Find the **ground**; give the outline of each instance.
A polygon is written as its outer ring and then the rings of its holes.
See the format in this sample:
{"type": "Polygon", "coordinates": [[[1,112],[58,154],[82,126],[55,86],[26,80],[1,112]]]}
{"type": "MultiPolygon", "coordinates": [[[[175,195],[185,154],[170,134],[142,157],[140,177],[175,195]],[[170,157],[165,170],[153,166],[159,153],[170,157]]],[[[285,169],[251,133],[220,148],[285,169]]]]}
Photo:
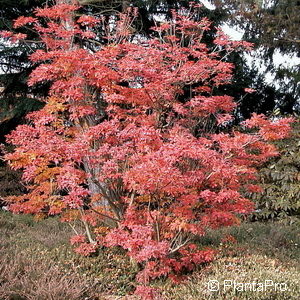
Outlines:
{"type": "MultiPolygon", "coordinates": [[[[73,252],[68,240],[73,233],[71,228],[54,217],[45,220],[35,221],[32,216],[20,215],[13,215],[8,212],[0,212],[0,299],[21,300],[30,299],[35,300],[72,300],[129,299],[128,295],[134,290],[135,283],[134,279],[138,270],[136,265],[130,261],[121,249],[102,249],[94,257],[82,257],[73,252]]],[[[239,300],[248,299],[279,299],[300,299],[300,229],[299,224],[291,224],[287,225],[273,222],[249,222],[236,227],[216,231],[208,232],[207,236],[199,239],[198,243],[204,247],[212,247],[221,250],[213,263],[200,267],[182,284],[173,284],[168,280],[161,280],[154,282],[153,286],[160,288],[165,299],[170,300],[235,299],[239,300]],[[219,291],[209,291],[209,289],[216,289],[219,284],[219,291]]]]}

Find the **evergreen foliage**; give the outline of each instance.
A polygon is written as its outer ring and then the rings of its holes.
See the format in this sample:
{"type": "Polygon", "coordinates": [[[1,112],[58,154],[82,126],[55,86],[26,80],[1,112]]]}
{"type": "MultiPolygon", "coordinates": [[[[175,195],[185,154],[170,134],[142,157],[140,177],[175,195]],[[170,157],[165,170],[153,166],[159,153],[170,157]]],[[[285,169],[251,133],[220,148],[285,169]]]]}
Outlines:
{"type": "MultiPolygon", "coordinates": [[[[29,112],[41,108],[42,104],[38,99],[45,96],[48,90],[44,84],[34,88],[29,88],[26,83],[29,75],[35,66],[27,60],[28,55],[32,53],[41,46],[35,42],[37,38],[36,34],[30,30],[22,29],[17,32],[28,34],[29,43],[20,42],[17,44],[11,44],[7,43],[2,40],[0,42],[0,99],[1,103],[0,108],[0,142],[4,142],[4,135],[21,123],[24,117],[29,112]]],[[[44,1],[35,0],[35,1],[0,0],[0,31],[12,30],[14,20],[22,15],[31,16],[35,8],[42,4],[44,1]]]]}
{"type": "MultiPolygon", "coordinates": [[[[276,99],[276,106],[282,114],[288,113],[299,112],[299,103],[298,101],[300,93],[299,84],[300,80],[299,73],[299,66],[292,63],[288,66],[284,66],[274,55],[279,53],[290,58],[292,62],[295,57],[299,57],[300,51],[300,38],[299,33],[300,11],[300,1],[294,0],[281,0],[277,1],[269,0],[264,1],[254,0],[212,0],[217,8],[223,9],[232,25],[236,25],[244,34],[243,39],[249,41],[253,42],[258,50],[257,52],[267,66],[266,72],[269,71],[274,75],[275,80],[272,86],[276,92],[270,95],[276,99]]],[[[261,79],[257,78],[257,84],[261,79]]]]}
{"type": "Polygon", "coordinates": [[[275,143],[281,155],[273,159],[262,168],[260,170],[260,174],[262,185],[264,192],[257,194],[252,194],[252,199],[256,201],[258,210],[253,216],[257,219],[285,219],[291,221],[299,219],[300,215],[300,151],[299,147],[300,129],[300,123],[295,123],[293,130],[293,134],[287,139],[275,143]]]}

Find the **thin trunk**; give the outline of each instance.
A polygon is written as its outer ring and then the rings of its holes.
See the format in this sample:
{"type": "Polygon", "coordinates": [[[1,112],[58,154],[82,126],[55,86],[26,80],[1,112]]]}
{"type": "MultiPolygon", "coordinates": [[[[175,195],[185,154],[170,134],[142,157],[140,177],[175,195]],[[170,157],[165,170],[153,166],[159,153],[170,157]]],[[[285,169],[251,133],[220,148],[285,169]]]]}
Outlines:
{"type": "MultiPolygon", "coordinates": [[[[107,211],[112,210],[118,220],[121,219],[121,211],[114,202],[118,199],[112,199],[115,197],[112,197],[113,193],[106,187],[105,183],[99,182],[99,177],[101,170],[100,166],[95,166],[90,162],[90,158],[88,156],[83,159],[83,163],[84,169],[88,176],[87,181],[88,188],[91,195],[102,195],[102,197],[100,205],[107,211]]],[[[86,116],[74,122],[76,127],[83,132],[88,128],[96,125],[100,121],[97,121],[96,117],[86,116]]],[[[74,29],[74,24],[73,15],[68,20],[64,21],[64,27],[70,30],[74,29]]],[[[74,4],[78,1],[70,0],[57,0],[57,4],[74,4]]],[[[75,45],[73,40],[71,37],[69,41],[70,46],[68,50],[72,50],[76,49],[79,45],[75,45]]],[[[89,94],[90,87],[86,86],[87,95],[86,102],[89,102],[91,96],[89,94]]],[[[98,151],[98,145],[96,144],[93,149],[91,145],[91,152],[98,151]]],[[[124,9],[129,6],[129,1],[123,1],[124,9]]],[[[89,239],[91,238],[89,233],[87,223],[85,225],[89,239]]],[[[110,219],[106,219],[105,222],[111,223],[113,221],[110,219]]],[[[100,115],[104,115],[104,112],[99,112],[100,115]]],[[[76,105],[76,103],[71,101],[71,104],[76,105]]],[[[81,74],[80,70],[78,70],[79,75],[81,74]]]]}
{"type": "Polygon", "coordinates": [[[123,0],[122,3],[122,12],[125,13],[126,12],[128,7],[130,7],[130,1],[126,0],[123,0]]]}

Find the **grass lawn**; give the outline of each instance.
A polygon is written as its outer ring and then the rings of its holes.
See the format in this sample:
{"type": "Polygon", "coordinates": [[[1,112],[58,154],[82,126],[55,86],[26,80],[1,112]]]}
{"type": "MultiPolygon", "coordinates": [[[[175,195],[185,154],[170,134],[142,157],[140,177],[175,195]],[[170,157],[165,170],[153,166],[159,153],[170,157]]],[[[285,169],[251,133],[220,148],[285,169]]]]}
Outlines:
{"type": "MultiPolygon", "coordinates": [[[[134,279],[137,272],[137,268],[120,249],[101,249],[98,254],[92,257],[83,257],[73,252],[68,240],[73,233],[70,227],[66,224],[60,223],[56,217],[36,222],[31,216],[19,215],[13,215],[7,212],[0,212],[0,299],[21,300],[29,299],[34,300],[67,300],[80,299],[84,300],[109,299],[133,299],[128,296],[134,289],[135,285],[134,279]]],[[[182,284],[173,284],[168,280],[158,280],[152,284],[162,290],[163,298],[169,300],[190,299],[200,300],[205,299],[226,299],[230,300],[257,299],[271,300],[276,299],[300,299],[300,225],[285,225],[278,223],[256,223],[245,223],[238,227],[229,228],[212,232],[208,232],[207,236],[200,238],[198,242],[202,247],[211,247],[220,249],[215,261],[209,265],[201,266],[182,284]],[[224,241],[223,236],[232,235],[237,241],[224,241]],[[209,281],[213,290],[219,286],[219,291],[209,291],[209,281]]]]}

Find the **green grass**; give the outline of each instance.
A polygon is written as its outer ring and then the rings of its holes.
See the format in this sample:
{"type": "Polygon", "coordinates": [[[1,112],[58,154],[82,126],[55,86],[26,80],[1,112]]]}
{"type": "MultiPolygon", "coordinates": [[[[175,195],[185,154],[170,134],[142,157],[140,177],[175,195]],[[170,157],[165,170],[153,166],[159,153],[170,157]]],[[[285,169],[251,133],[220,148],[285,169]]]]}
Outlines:
{"type": "Polygon", "coordinates": [[[300,266],[300,228],[298,224],[293,224],[289,225],[276,222],[252,222],[248,223],[244,223],[239,226],[230,227],[221,229],[222,230],[208,232],[207,235],[199,239],[198,244],[210,246],[218,246],[222,242],[222,238],[228,234],[233,236],[237,241],[237,247],[245,248],[245,250],[251,253],[261,254],[276,258],[284,262],[291,262],[296,265],[300,266]]]}
{"type": "Polygon", "coordinates": [[[218,256],[214,262],[196,272],[183,284],[174,286],[168,282],[160,282],[159,286],[164,290],[165,299],[176,300],[182,299],[191,300],[222,299],[239,300],[245,299],[264,300],[269,300],[300,299],[300,228],[296,225],[285,225],[277,223],[265,223],[256,222],[243,224],[238,227],[233,227],[210,232],[204,237],[199,239],[198,244],[215,247],[219,246],[220,251],[218,256]],[[231,234],[236,239],[237,243],[222,243],[222,237],[231,234]],[[207,289],[210,281],[218,282],[220,290],[211,292],[207,289]],[[274,283],[271,287],[265,285],[274,283]],[[252,285],[255,282],[260,285],[252,285]],[[251,286],[246,284],[251,282],[251,286]]]}
{"type": "MultiPolygon", "coordinates": [[[[132,264],[124,252],[119,249],[102,249],[94,257],[82,257],[73,252],[68,240],[73,233],[69,225],[59,222],[58,218],[51,218],[37,222],[30,216],[22,215],[13,215],[7,212],[0,212],[0,300],[21,300],[30,299],[43,300],[51,299],[56,300],[91,299],[123,299],[134,290],[135,283],[134,279],[137,272],[136,266],[132,264]]],[[[167,300],[188,299],[194,300],[219,299],[269,299],[300,299],[300,228],[296,225],[286,225],[278,223],[264,223],[255,222],[243,224],[239,226],[210,232],[204,237],[198,239],[197,244],[205,247],[209,246],[220,250],[214,262],[195,271],[183,285],[174,285],[168,280],[159,280],[152,284],[160,289],[167,300]],[[239,291],[233,288],[223,286],[225,279],[242,283],[255,281],[263,284],[267,280],[271,280],[275,283],[285,283],[289,290],[284,292],[270,288],[266,291],[239,291]],[[219,292],[208,292],[207,283],[211,280],[217,280],[221,287],[219,292]],[[222,243],[222,238],[229,234],[236,238],[236,243],[222,243]]]]}

